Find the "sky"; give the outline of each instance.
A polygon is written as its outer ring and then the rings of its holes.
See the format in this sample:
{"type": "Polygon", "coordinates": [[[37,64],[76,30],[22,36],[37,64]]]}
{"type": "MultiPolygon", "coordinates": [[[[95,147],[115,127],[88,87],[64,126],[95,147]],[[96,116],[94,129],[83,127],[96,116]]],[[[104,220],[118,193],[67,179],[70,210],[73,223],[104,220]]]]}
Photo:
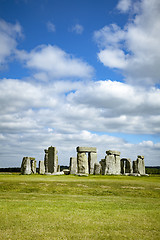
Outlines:
{"type": "Polygon", "coordinates": [[[83,146],[97,147],[98,153],[98,161],[105,157],[107,149],[121,151],[121,157],[130,158],[135,161],[138,155],[144,155],[145,166],[160,166],[160,30],[160,0],[154,0],[59,0],[0,0],[0,150],[0,167],[20,167],[23,156],[35,157],[37,162],[44,159],[44,150],[52,145],[58,149],[59,165],[69,165],[69,158],[76,156],[76,146],[83,146]]]}

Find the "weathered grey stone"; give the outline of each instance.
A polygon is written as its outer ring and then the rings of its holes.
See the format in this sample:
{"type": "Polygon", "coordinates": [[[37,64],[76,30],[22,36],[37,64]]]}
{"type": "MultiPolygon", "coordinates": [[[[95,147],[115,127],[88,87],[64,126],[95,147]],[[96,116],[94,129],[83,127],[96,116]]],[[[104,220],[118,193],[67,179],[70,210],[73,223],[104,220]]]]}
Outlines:
{"type": "Polygon", "coordinates": [[[144,159],[144,156],[142,155],[138,155],[138,158],[143,159],[144,159]]]}
{"type": "Polygon", "coordinates": [[[60,172],[60,165],[58,165],[57,170],[57,172],[60,172]]]}
{"type": "Polygon", "coordinates": [[[128,159],[124,158],[122,159],[121,160],[121,174],[127,174],[132,173],[132,166],[131,161],[128,157],[128,159]]]}
{"type": "Polygon", "coordinates": [[[79,153],[78,151],[77,156],[77,163],[78,173],[84,174],[88,174],[88,157],[87,159],[86,153],[82,152],[84,153],[79,153]]]}
{"type": "Polygon", "coordinates": [[[101,165],[101,174],[104,175],[105,175],[106,164],[106,160],[105,159],[101,159],[100,163],[101,165]]]}
{"type": "Polygon", "coordinates": [[[141,175],[145,175],[145,167],[144,160],[144,156],[138,155],[137,160],[135,161],[133,161],[133,173],[136,173],[141,175]]]}
{"type": "Polygon", "coordinates": [[[52,172],[57,172],[58,160],[58,156],[56,155],[57,153],[56,147],[52,147],[52,146],[48,148],[48,172],[54,173],[52,172]]]}
{"type": "Polygon", "coordinates": [[[79,145],[77,148],[77,152],[82,153],[91,152],[95,152],[96,153],[97,152],[97,148],[95,147],[79,147],[79,145]]]}
{"type": "Polygon", "coordinates": [[[83,177],[88,177],[88,174],[77,173],[76,176],[83,177]]]}
{"type": "Polygon", "coordinates": [[[33,158],[28,157],[24,157],[22,161],[21,168],[21,174],[27,174],[27,175],[32,173],[31,168],[31,158],[33,161],[33,158]]]}
{"type": "Polygon", "coordinates": [[[45,168],[44,161],[39,161],[39,174],[45,174],[45,168]]]}
{"type": "Polygon", "coordinates": [[[99,163],[95,163],[94,166],[94,173],[95,175],[99,175],[101,171],[101,164],[99,163]]]}
{"type": "Polygon", "coordinates": [[[32,174],[36,174],[36,160],[35,159],[31,159],[31,172],[32,174]]]}
{"type": "Polygon", "coordinates": [[[89,174],[94,174],[94,166],[97,162],[97,153],[93,152],[89,152],[88,154],[88,158],[89,170],[89,174]]]}
{"type": "Polygon", "coordinates": [[[68,169],[63,169],[63,171],[65,175],[69,175],[70,174],[70,170],[68,169]]]}
{"type": "Polygon", "coordinates": [[[113,155],[120,156],[121,153],[119,151],[111,150],[107,150],[106,153],[108,155],[113,155]]]}
{"type": "Polygon", "coordinates": [[[45,167],[45,173],[48,173],[48,150],[47,149],[43,150],[45,151],[44,163],[45,167]]]}
{"type": "Polygon", "coordinates": [[[106,163],[105,174],[120,174],[120,168],[121,170],[120,161],[120,156],[116,154],[112,155],[114,154],[111,154],[111,150],[108,155],[105,158],[106,163]]]}
{"type": "Polygon", "coordinates": [[[64,172],[62,170],[61,172],[51,173],[53,174],[49,173],[52,175],[64,175],[64,172]]]}
{"type": "Polygon", "coordinates": [[[76,174],[77,172],[77,158],[75,157],[71,157],[70,160],[70,174],[76,174]]]}
{"type": "Polygon", "coordinates": [[[140,177],[141,175],[137,173],[131,173],[127,175],[132,176],[136,176],[140,177]]]}

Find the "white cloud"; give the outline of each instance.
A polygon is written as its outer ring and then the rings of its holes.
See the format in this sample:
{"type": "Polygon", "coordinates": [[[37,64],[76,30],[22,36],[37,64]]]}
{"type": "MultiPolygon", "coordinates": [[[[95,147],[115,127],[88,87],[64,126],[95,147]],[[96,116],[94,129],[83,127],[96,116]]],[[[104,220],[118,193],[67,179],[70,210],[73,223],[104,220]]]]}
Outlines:
{"type": "Polygon", "coordinates": [[[119,68],[124,69],[126,66],[126,61],[125,59],[126,57],[123,51],[119,49],[106,49],[99,52],[101,53],[98,53],[98,57],[101,62],[106,66],[110,67],[111,68],[119,68]]]}
{"type": "Polygon", "coordinates": [[[93,68],[87,63],[80,59],[76,58],[70,54],[67,53],[58,47],[57,46],[47,45],[42,45],[33,50],[29,53],[22,51],[17,51],[17,56],[21,59],[26,63],[26,67],[30,68],[36,71],[38,71],[38,75],[36,75],[39,79],[44,78],[46,81],[46,76],[48,76],[48,79],[59,78],[89,78],[92,76],[93,72],[93,68]],[[43,71],[43,75],[42,77],[42,73],[43,71]]]}
{"type": "MultiPolygon", "coordinates": [[[[100,48],[100,52],[98,54],[99,60],[106,66],[114,68],[120,69],[128,82],[136,84],[155,84],[160,82],[160,70],[159,66],[160,60],[160,50],[159,46],[160,38],[160,13],[160,4],[159,0],[147,1],[149,0],[143,0],[139,2],[139,9],[135,11],[134,2],[132,2],[132,8],[134,8],[134,11],[133,20],[128,22],[123,29],[114,24],[105,27],[94,33],[94,36],[100,48]]],[[[121,4],[124,1],[120,1],[121,4]]]]}
{"type": "Polygon", "coordinates": [[[0,22],[0,68],[4,66],[7,62],[9,57],[10,58],[13,54],[14,55],[17,45],[17,38],[20,36],[22,36],[22,31],[21,27],[19,23],[13,24],[8,23],[5,21],[1,19],[0,22]]]}
{"type": "Polygon", "coordinates": [[[120,0],[117,6],[117,9],[124,13],[128,11],[131,5],[131,0],[120,0]]]}
{"type": "Polygon", "coordinates": [[[79,24],[77,24],[73,26],[71,30],[71,31],[76,33],[77,34],[82,34],[84,30],[83,26],[79,24]]]}
{"type": "Polygon", "coordinates": [[[110,136],[114,133],[118,132],[130,134],[160,134],[160,128],[159,124],[160,120],[160,111],[159,89],[153,88],[148,89],[137,87],[122,83],[109,81],[85,82],[57,81],[49,84],[28,82],[12,79],[3,79],[0,83],[0,119],[1,159],[6,160],[0,163],[0,166],[20,166],[21,161],[23,156],[35,156],[39,160],[43,160],[45,148],[51,145],[56,146],[59,152],[59,160],[60,164],[69,164],[69,156],[76,156],[75,148],[79,145],[84,146],[96,146],[98,149],[98,160],[104,157],[106,149],[114,149],[122,152],[121,157],[129,157],[135,160],[138,154],[145,155],[146,165],[158,165],[160,147],[160,143],[155,143],[149,139],[142,142],[137,139],[136,143],[129,143],[120,137],[110,136]]]}
{"type": "Polygon", "coordinates": [[[55,25],[51,22],[49,22],[51,21],[47,22],[47,28],[49,32],[55,32],[56,30],[56,29],[55,25]]]}

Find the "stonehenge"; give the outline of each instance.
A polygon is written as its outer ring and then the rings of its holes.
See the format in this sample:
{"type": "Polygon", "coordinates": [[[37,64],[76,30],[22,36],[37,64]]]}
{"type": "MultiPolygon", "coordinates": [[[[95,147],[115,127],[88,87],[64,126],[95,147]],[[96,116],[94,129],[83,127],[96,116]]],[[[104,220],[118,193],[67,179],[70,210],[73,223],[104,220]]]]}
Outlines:
{"type": "MultiPolygon", "coordinates": [[[[99,163],[97,160],[97,147],[82,147],[78,146],[76,149],[77,157],[70,157],[69,169],[64,169],[61,173],[60,169],[60,165],[58,165],[58,157],[56,147],[51,146],[44,150],[45,154],[44,161],[39,161],[38,174],[45,174],[60,175],[64,174],[67,175],[71,174],[81,176],[88,176],[89,174],[100,175],[98,174],[105,175],[127,175],[138,176],[145,175],[145,171],[144,156],[138,155],[136,160],[132,163],[131,159],[127,158],[121,158],[120,155],[121,154],[119,151],[111,150],[106,150],[106,155],[99,163]]],[[[31,157],[25,157],[22,159],[21,170],[21,174],[36,174],[36,162],[35,158],[31,157]]]]}

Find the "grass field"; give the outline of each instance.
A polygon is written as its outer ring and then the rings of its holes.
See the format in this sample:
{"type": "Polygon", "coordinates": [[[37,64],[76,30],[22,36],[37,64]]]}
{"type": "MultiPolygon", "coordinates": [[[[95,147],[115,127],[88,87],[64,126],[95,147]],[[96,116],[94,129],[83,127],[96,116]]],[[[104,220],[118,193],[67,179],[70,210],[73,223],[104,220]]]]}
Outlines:
{"type": "Polygon", "coordinates": [[[12,174],[0,174],[0,239],[6,240],[57,239],[88,239],[97,240],[106,239],[117,240],[126,239],[139,240],[143,239],[148,240],[160,239],[160,176],[144,177],[118,176],[91,176],[87,177],[63,176],[47,176],[33,175],[27,176],[12,174]]]}

